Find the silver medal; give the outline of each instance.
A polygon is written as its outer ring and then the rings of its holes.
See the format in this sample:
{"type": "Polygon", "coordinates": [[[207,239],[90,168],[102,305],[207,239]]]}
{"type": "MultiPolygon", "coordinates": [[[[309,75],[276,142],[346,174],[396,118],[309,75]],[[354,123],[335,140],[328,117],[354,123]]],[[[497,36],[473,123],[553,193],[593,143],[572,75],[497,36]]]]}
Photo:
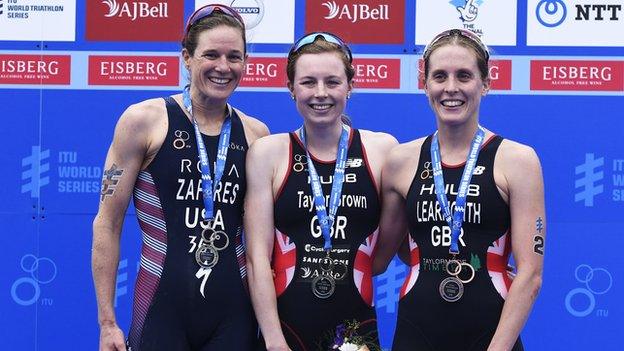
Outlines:
{"type": "Polygon", "coordinates": [[[203,268],[210,269],[214,267],[217,263],[219,259],[219,255],[217,249],[211,245],[203,245],[198,247],[195,253],[195,257],[198,264],[203,268]]]}
{"type": "Polygon", "coordinates": [[[445,301],[450,302],[455,302],[461,299],[464,291],[464,287],[462,281],[454,276],[450,276],[452,277],[448,277],[441,282],[439,288],[439,292],[441,296],[445,301]]]}
{"type": "Polygon", "coordinates": [[[332,296],[334,292],[336,284],[334,278],[329,275],[319,275],[313,279],[312,284],[312,288],[313,294],[317,297],[321,299],[326,299],[332,296]]]}

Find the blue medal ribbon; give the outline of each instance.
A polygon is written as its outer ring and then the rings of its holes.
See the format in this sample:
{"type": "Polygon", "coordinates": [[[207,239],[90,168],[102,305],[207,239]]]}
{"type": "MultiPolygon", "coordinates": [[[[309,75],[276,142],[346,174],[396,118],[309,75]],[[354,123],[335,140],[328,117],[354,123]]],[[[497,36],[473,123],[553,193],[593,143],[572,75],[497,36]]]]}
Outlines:
{"type": "Polygon", "coordinates": [[[205,220],[212,220],[214,217],[214,200],[213,195],[221,179],[224,172],[231,133],[231,121],[230,112],[226,115],[221,128],[215,169],[214,182],[210,173],[209,160],[199,127],[192,111],[192,102],[190,96],[190,86],[187,85],[183,91],[183,102],[185,107],[192,119],[195,133],[198,151],[200,160],[202,194],[205,208],[205,220]]]}
{"type": "Polygon", "coordinates": [[[456,199],[453,214],[451,211],[449,202],[445,192],[445,187],[438,138],[438,131],[433,136],[430,151],[431,154],[435,191],[439,204],[443,212],[444,217],[451,229],[451,244],[448,252],[454,255],[459,253],[459,249],[458,242],[461,231],[465,210],[468,189],[477,161],[479,152],[485,136],[485,132],[481,126],[479,126],[471,143],[471,146],[460,182],[458,193],[456,199]]]}
{"type": "Polygon", "coordinates": [[[319,224],[324,240],[324,250],[329,251],[332,247],[330,235],[340,201],[346,165],[348,143],[350,128],[343,124],[341,135],[339,140],[335,167],[329,204],[329,213],[328,215],[325,203],[325,199],[318,174],[313,163],[307,147],[305,136],[305,129],[303,125],[299,130],[299,136],[305,146],[311,187],[314,198],[315,207],[319,224]]]}

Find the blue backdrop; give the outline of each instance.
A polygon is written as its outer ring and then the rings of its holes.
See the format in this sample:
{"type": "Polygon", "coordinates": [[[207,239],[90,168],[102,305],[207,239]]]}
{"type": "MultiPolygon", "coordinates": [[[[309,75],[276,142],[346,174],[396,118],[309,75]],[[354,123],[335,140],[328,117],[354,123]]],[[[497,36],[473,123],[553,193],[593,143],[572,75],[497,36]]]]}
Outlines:
{"type": "MultiPolygon", "coordinates": [[[[93,88],[0,85],[0,111],[4,122],[0,132],[1,152],[0,195],[0,244],[4,249],[0,262],[4,268],[0,280],[0,338],[3,350],[96,350],[98,341],[97,311],[90,267],[91,224],[97,209],[102,166],[117,118],[128,105],[144,99],[177,93],[178,89],[165,90],[93,88]]],[[[540,157],[544,171],[548,228],[543,287],[522,335],[527,350],[622,350],[619,341],[624,323],[621,280],[624,268],[618,264],[624,242],[624,116],[621,111],[623,93],[568,92],[534,93],[520,83],[516,83],[510,92],[493,92],[482,101],[481,124],[505,137],[533,146],[540,157]]],[[[407,69],[402,75],[402,88],[395,91],[367,90],[354,93],[347,109],[356,127],[391,133],[403,143],[434,131],[434,117],[422,92],[415,88],[414,74],[407,69]]],[[[301,121],[285,89],[240,89],[231,99],[232,104],[266,122],[272,132],[284,132],[297,128],[301,121]]],[[[37,52],[143,51],[173,53],[178,50],[176,44],[140,43],[94,43],[84,41],[84,1],[77,1],[76,43],[57,43],[0,41],[0,53],[37,52]]],[[[513,47],[494,47],[497,54],[520,62],[539,55],[579,59],[606,59],[623,61],[623,48],[538,48],[526,46],[526,19],[532,12],[524,1],[518,1],[518,44],[513,47]]],[[[128,331],[134,282],[138,266],[140,236],[133,209],[129,209],[125,223],[115,302],[119,324],[128,331]]],[[[375,298],[380,324],[383,347],[390,348],[397,309],[397,295],[408,269],[395,259],[385,274],[375,278],[376,288],[375,298]]],[[[416,62],[417,56],[406,54],[423,49],[414,44],[414,2],[406,1],[405,45],[353,45],[355,54],[397,55],[406,66],[416,62]]],[[[289,45],[255,44],[252,51],[285,55],[289,45]]],[[[303,34],[303,2],[296,3],[295,37],[303,34]]],[[[185,14],[193,12],[194,1],[186,1],[185,14]]],[[[530,73],[514,69],[514,76],[530,73]]]]}

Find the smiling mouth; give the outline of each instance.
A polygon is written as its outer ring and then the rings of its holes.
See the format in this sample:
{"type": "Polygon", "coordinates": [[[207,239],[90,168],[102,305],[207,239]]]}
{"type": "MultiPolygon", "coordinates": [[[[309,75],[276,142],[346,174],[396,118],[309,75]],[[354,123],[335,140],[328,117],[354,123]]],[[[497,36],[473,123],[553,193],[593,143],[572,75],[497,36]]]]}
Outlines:
{"type": "Polygon", "coordinates": [[[461,106],[466,102],[459,100],[443,100],[442,102],[441,100],[441,105],[445,106],[446,107],[456,107],[461,106]]]}
{"type": "Polygon", "coordinates": [[[325,111],[329,109],[334,105],[330,104],[311,104],[309,105],[313,110],[318,111],[325,111]]]}
{"type": "Polygon", "coordinates": [[[232,79],[226,78],[210,77],[207,79],[213,83],[221,85],[226,85],[232,81],[232,79]]]}

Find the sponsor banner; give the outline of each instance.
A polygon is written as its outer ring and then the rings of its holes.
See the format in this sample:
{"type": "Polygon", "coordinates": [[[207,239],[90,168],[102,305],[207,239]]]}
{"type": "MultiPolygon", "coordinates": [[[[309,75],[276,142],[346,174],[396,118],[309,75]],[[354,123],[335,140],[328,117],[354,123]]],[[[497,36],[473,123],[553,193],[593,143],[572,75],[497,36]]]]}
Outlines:
{"type": "Polygon", "coordinates": [[[478,34],[487,45],[502,45],[511,46],[516,45],[516,35],[517,1],[473,0],[452,0],[448,1],[430,0],[421,0],[416,2],[416,9],[415,44],[420,45],[425,45],[439,33],[450,28],[460,28],[470,30],[478,34]]]}
{"type": "Polygon", "coordinates": [[[624,61],[592,61],[570,60],[532,60],[530,66],[530,90],[586,91],[624,91],[624,61]]]}
{"type": "Polygon", "coordinates": [[[353,63],[355,70],[354,84],[356,88],[391,89],[400,89],[401,73],[401,59],[369,58],[356,58],[353,63]]]}
{"type": "Polygon", "coordinates": [[[244,19],[247,33],[246,34],[248,43],[292,43],[294,39],[295,15],[295,1],[289,0],[195,0],[195,10],[207,4],[221,4],[230,6],[239,12],[244,19]]]}
{"type": "MultiPolygon", "coordinates": [[[[491,82],[490,90],[511,90],[512,82],[512,60],[493,60],[495,59],[489,61],[489,75],[491,82]]],[[[418,66],[419,77],[418,78],[418,89],[424,89],[423,79],[424,73],[424,60],[419,59],[418,66]]]]}
{"type": "Polygon", "coordinates": [[[242,87],[286,87],[287,81],[286,71],[287,59],[282,57],[249,57],[245,69],[245,73],[239,85],[242,87]]]}
{"type": "Polygon", "coordinates": [[[0,0],[0,40],[13,41],[75,41],[76,5],[76,0],[0,0]]]}
{"type": "Polygon", "coordinates": [[[182,36],[183,30],[184,2],[176,0],[145,0],[141,1],[123,0],[104,0],[102,1],[86,1],[86,39],[93,41],[173,41],[178,42],[182,36]]]}
{"type": "Polygon", "coordinates": [[[512,60],[490,60],[489,65],[489,75],[491,82],[491,90],[511,90],[512,84],[512,60]]]}
{"type": "Polygon", "coordinates": [[[527,45],[532,46],[596,46],[619,47],[624,46],[624,2],[620,0],[533,0],[529,0],[527,15],[527,45]]]}
{"type": "Polygon", "coordinates": [[[15,54],[4,55],[0,54],[0,84],[40,84],[69,85],[71,78],[71,55],[13,55],[15,54]]]}
{"type": "Polygon", "coordinates": [[[88,85],[120,85],[143,86],[179,86],[179,57],[175,56],[89,56],[88,63],[88,85]]]}
{"type": "Polygon", "coordinates": [[[404,36],[405,2],[401,0],[332,0],[328,1],[306,1],[306,7],[305,32],[324,31],[335,33],[348,43],[381,44],[404,44],[404,36]]]}

